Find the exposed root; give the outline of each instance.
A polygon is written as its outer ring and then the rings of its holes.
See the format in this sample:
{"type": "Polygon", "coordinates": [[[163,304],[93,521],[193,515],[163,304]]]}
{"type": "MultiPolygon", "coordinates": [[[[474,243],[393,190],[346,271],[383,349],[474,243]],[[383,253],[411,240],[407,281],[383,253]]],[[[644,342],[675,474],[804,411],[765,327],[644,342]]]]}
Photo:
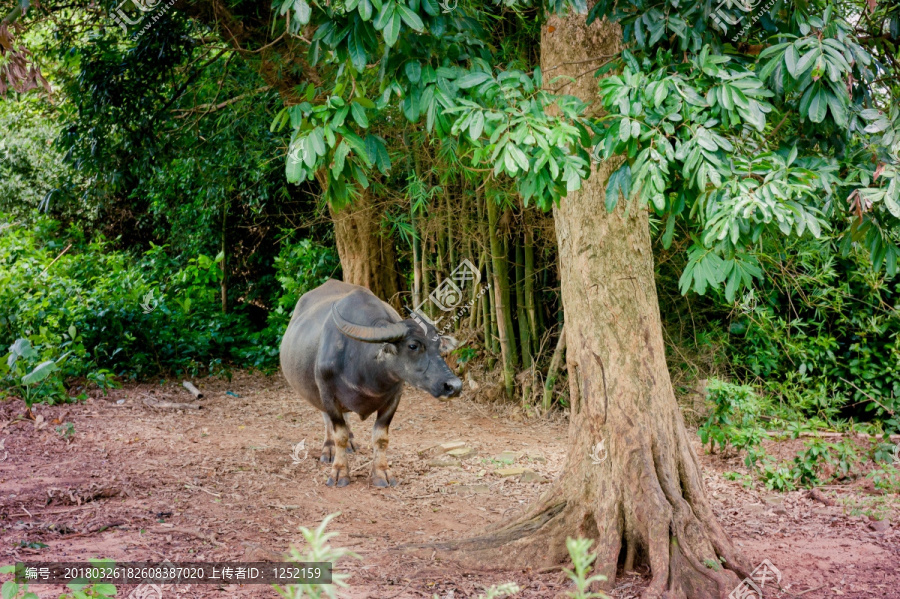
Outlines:
{"type": "Polygon", "coordinates": [[[616,479],[605,469],[587,460],[569,470],[533,509],[513,522],[477,537],[426,544],[406,545],[402,549],[450,552],[446,557],[464,563],[483,564],[487,561],[498,567],[530,566],[534,568],[552,566],[566,560],[565,541],[567,537],[589,537],[597,541],[593,548],[598,553],[594,573],[608,578],[603,588],[613,588],[618,571],[632,571],[640,564],[649,566],[652,577],[641,599],[724,599],[749,572],[742,557],[734,548],[717,522],[707,501],[696,459],[685,436],[676,434],[678,448],[674,452],[653,442],[654,435],[638,436],[637,447],[630,447],[621,463],[625,472],[641,473],[616,479]]]}
{"type": "Polygon", "coordinates": [[[464,539],[424,544],[410,544],[401,546],[401,549],[411,548],[415,549],[424,548],[446,551],[478,551],[494,549],[537,533],[547,524],[562,512],[566,505],[564,502],[552,505],[533,515],[505,526],[501,529],[488,534],[464,539]]]}

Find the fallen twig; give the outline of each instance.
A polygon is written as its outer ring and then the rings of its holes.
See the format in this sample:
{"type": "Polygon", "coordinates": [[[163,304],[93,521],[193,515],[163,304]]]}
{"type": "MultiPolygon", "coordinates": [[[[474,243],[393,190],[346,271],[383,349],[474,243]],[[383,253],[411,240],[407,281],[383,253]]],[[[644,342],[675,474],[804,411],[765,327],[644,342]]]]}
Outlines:
{"type": "Polygon", "coordinates": [[[36,516],[53,515],[71,512],[92,507],[99,507],[95,504],[91,503],[87,503],[82,505],[64,509],[56,510],[51,510],[39,512],[34,512],[33,514],[30,512],[11,514],[8,516],[9,518],[27,516],[33,518],[36,516]]]}
{"type": "Polygon", "coordinates": [[[811,588],[794,595],[794,597],[799,597],[807,593],[823,588],[825,586],[824,584],[817,587],[811,588]]]}
{"type": "Polygon", "coordinates": [[[894,416],[895,412],[885,406],[880,402],[868,393],[860,388],[856,385],[850,381],[842,377],[838,377],[843,381],[850,385],[860,392],[864,394],[867,398],[878,405],[892,416],[894,416]]]}
{"type": "Polygon", "coordinates": [[[210,491],[198,486],[190,485],[186,484],[185,486],[186,488],[199,490],[203,492],[218,498],[222,497],[221,496],[221,494],[210,491]]]}
{"type": "Polygon", "coordinates": [[[156,400],[150,396],[145,395],[144,398],[143,403],[149,407],[161,409],[189,409],[198,410],[203,409],[201,405],[156,400]]]}
{"type": "Polygon", "coordinates": [[[68,539],[78,537],[88,536],[93,534],[97,534],[105,531],[111,528],[120,526],[124,524],[124,522],[114,522],[98,527],[94,528],[90,530],[79,533],[69,535],[65,535],[63,538],[68,539]]]}
{"type": "Polygon", "coordinates": [[[186,380],[182,383],[184,388],[188,390],[195,398],[200,399],[204,398],[202,392],[190,382],[186,380]]]}

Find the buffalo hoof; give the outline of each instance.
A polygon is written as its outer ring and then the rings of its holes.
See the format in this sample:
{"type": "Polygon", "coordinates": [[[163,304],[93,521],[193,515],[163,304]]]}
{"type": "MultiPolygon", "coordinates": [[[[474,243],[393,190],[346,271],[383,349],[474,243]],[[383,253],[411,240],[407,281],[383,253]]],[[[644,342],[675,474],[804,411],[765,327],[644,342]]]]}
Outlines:
{"type": "MultiPolygon", "coordinates": [[[[347,486],[350,482],[350,479],[347,477],[340,477],[337,482],[336,486],[339,488],[347,486]]],[[[335,486],[334,477],[329,477],[326,482],[326,485],[330,487],[335,486]]]]}
{"type": "Polygon", "coordinates": [[[374,477],[372,480],[372,484],[376,487],[382,488],[393,487],[397,486],[399,484],[396,478],[390,477],[386,480],[385,478],[379,477],[374,477]]]}

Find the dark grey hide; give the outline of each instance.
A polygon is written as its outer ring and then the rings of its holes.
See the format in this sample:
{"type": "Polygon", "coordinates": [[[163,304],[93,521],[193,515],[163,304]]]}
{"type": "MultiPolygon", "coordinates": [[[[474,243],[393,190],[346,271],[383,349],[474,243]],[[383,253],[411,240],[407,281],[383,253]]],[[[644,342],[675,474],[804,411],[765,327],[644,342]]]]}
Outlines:
{"type": "Polygon", "coordinates": [[[434,327],[423,321],[402,318],[390,305],[380,300],[366,288],[330,279],[321,286],[305,294],[299,299],[281,344],[280,353],[282,372],[293,389],[304,399],[323,412],[326,429],[326,438],[321,459],[334,464],[327,484],[341,487],[350,483],[346,452],[356,449],[343,412],[355,412],[365,419],[372,413],[378,413],[373,428],[374,457],[371,482],[377,486],[394,486],[398,481],[389,473],[386,452],[388,444],[388,429],[398,404],[404,381],[439,398],[457,396],[463,386],[440,355],[455,348],[455,339],[438,335],[434,327]]]}

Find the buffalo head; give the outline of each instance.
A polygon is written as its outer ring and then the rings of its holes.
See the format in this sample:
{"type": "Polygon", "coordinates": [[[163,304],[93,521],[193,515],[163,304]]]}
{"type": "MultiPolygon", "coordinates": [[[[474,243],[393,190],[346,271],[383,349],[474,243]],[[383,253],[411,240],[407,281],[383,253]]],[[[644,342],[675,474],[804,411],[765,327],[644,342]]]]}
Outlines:
{"type": "Polygon", "coordinates": [[[407,319],[397,323],[374,325],[365,325],[353,323],[342,316],[336,306],[332,306],[332,317],[338,329],[346,336],[365,343],[383,344],[376,357],[377,361],[392,374],[402,380],[439,398],[449,398],[459,394],[463,384],[448,367],[442,356],[456,347],[457,341],[451,337],[439,335],[433,326],[421,320],[407,319]]]}

